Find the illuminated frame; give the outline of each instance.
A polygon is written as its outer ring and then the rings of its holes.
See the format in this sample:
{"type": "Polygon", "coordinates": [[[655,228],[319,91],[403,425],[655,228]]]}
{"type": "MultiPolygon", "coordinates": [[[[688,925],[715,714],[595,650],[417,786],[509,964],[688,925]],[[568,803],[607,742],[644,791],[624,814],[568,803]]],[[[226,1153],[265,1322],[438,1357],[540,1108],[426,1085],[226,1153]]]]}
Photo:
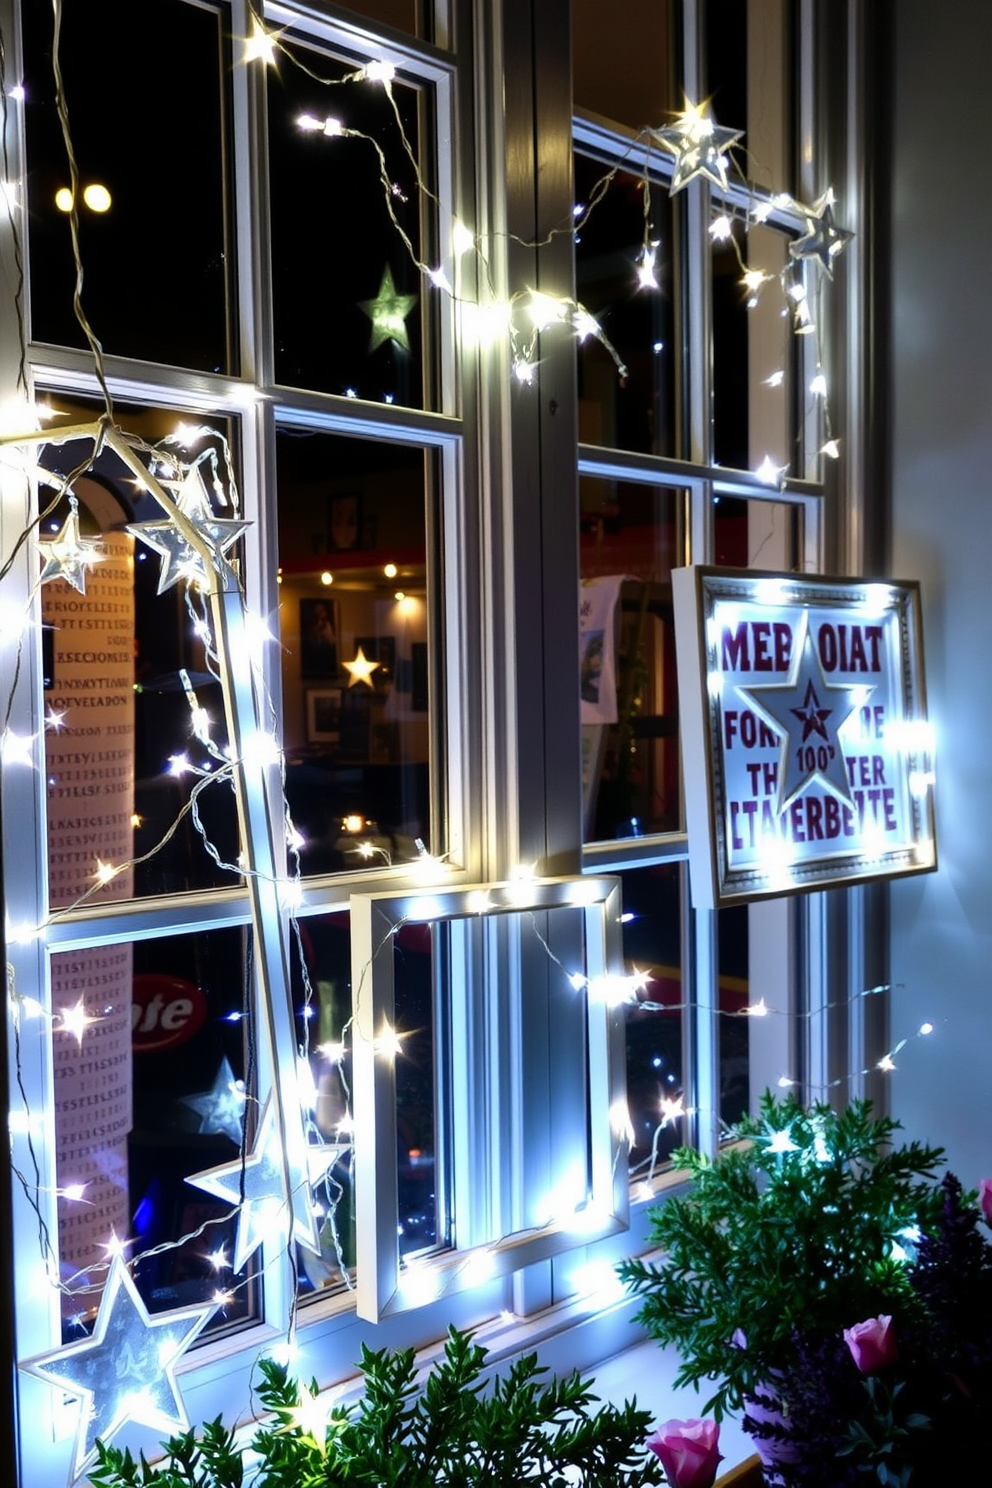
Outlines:
{"type": "Polygon", "coordinates": [[[620,881],[616,878],[587,876],[582,878],[528,879],[472,887],[434,888],[396,894],[353,894],[351,898],[352,978],[354,1005],[353,1077],[358,1316],[372,1321],[425,1304],[424,1283],[433,1300],[625,1229],[629,1220],[624,1015],[622,1003],[595,992],[623,975],[620,881]],[[393,934],[402,925],[476,919],[482,915],[539,912],[568,908],[584,911],[586,951],[587,1074],[591,1152],[591,1190],[585,1208],[536,1228],[506,1235],[475,1247],[441,1252],[416,1263],[417,1286],[403,1287],[409,1272],[399,1256],[395,1060],[377,1051],[377,1037],[394,1026],[393,934]]]}
{"type": "Polygon", "coordinates": [[[791,574],[764,574],[695,566],[673,572],[691,886],[694,905],[709,908],[872,879],[930,871],[935,868],[933,734],[927,719],[919,587],[915,582],[875,582],[791,574]]]}

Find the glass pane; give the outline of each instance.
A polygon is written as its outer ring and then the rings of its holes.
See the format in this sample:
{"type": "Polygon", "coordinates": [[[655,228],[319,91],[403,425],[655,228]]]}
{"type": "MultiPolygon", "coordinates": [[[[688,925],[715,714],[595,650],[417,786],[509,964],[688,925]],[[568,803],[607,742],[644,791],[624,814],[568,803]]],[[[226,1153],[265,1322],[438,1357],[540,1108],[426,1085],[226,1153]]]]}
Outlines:
{"type": "Polygon", "coordinates": [[[234,1225],[230,1208],[187,1182],[188,1177],[238,1157],[246,1108],[244,1039],[240,1017],[245,1005],[245,931],[221,929],[204,933],[105,946],[54,955],[51,961],[53,1009],[58,1016],[53,1033],[60,1263],[65,1337],[69,1341],[92,1323],[105,1279],[112,1236],[122,1243],[140,1293],[151,1312],[208,1301],[222,1288],[229,1297],[210,1325],[216,1329],[250,1316],[256,1305],[252,1272],[233,1279],[234,1225]]]}
{"type": "Polygon", "coordinates": [[[784,234],[766,226],[752,225],[745,234],[739,221],[733,225],[734,238],[714,242],[712,260],[713,324],[713,433],[715,463],[727,468],[757,470],[766,459],[784,474],[801,474],[801,453],[795,435],[797,338],[794,333],[796,305],[787,293],[788,239],[784,234]],[[765,276],[756,288],[745,282],[745,273],[765,276]]]}
{"type": "Polygon", "coordinates": [[[430,0],[350,0],[349,9],[376,22],[390,26],[415,36],[428,34],[424,28],[425,22],[419,18],[422,12],[429,14],[434,9],[430,0]]]}
{"type": "MultiPolygon", "coordinates": [[[[94,331],[107,353],[219,372],[236,372],[230,320],[233,263],[225,166],[230,19],[226,9],[172,0],[143,0],[139,20],[132,0],[63,0],[60,59],[82,194],[79,228],[84,271],[83,304],[94,331]]],[[[21,6],[24,31],[28,182],[31,336],[37,340],[82,348],[86,343],[71,309],[75,279],[68,212],[59,205],[69,194],[69,169],[55,102],[52,61],[53,10],[42,3],[21,6]]]]}
{"type": "MultiPolygon", "coordinates": [[[[342,1142],[343,1152],[319,1190],[321,1256],[298,1247],[301,1290],[310,1293],[353,1284],[356,1265],[353,1157],[349,1139],[353,1129],[351,1056],[352,1002],[349,920],[347,912],[306,918],[299,922],[301,958],[293,977],[300,1045],[305,1050],[312,1077],[312,1131],[323,1142],[342,1142]]],[[[436,937],[448,934],[445,926],[403,925],[394,936],[394,1015],[397,1118],[399,1249],[400,1257],[421,1253],[447,1243],[441,1187],[438,1180],[438,1111],[436,1073],[439,1056],[434,1007],[436,937]]]]}
{"type": "Polygon", "coordinates": [[[795,159],[795,114],[792,55],[794,7],[789,0],[705,0],[707,92],[718,124],[746,131],[737,152],[742,169],[758,187],[773,192],[792,191],[795,159]]]}
{"type": "Polygon", "coordinates": [[[429,840],[429,800],[428,631],[426,518],[429,466],[424,450],[332,435],[284,430],[277,441],[282,682],[287,797],[302,842],[300,853],[303,873],[325,873],[414,859],[429,840]]]}
{"type": "Polygon", "coordinates": [[[364,64],[354,61],[342,62],[294,43],[292,48],[325,83],[284,61],[268,75],[271,232],[276,379],[280,383],[375,401],[422,407],[430,399],[424,367],[424,281],[412,255],[421,256],[421,234],[427,209],[410,156],[420,159],[423,96],[418,88],[394,78],[388,88],[379,81],[341,81],[364,64]],[[349,132],[349,137],[331,137],[323,127],[329,116],[349,132]]]}
{"type": "Polygon", "coordinates": [[[584,476],[580,478],[582,610],[580,629],[585,837],[588,842],[680,829],[681,804],[677,685],[670,573],[683,562],[682,514],[685,493],[657,486],[584,476]]]}
{"type": "Polygon", "coordinates": [[[726,1128],[739,1120],[749,1108],[749,1016],[742,1011],[749,1005],[748,924],[748,906],[736,906],[718,911],[717,922],[718,946],[719,1035],[719,1120],[726,1128]]]}
{"type": "Polygon", "coordinates": [[[622,873],[624,914],[623,945],[627,971],[644,974],[644,984],[637,1003],[627,1008],[627,1072],[628,1106],[633,1133],[630,1161],[631,1179],[647,1180],[685,1139],[683,1113],[683,992],[681,947],[680,866],[668,863],[622,873]]]}
{"type": "Polygon", "coordinates": [[[795,570],[801,540],[801,509],[789,503],[769,501],[750,501],[724,496],[714,496],[715,563],[721,566],[776,571],[795,570]]]}
{"type": "Polygon", "coordinates": [[[674,245],[671,201],[663,185],[650,185],[647,236],[653,259],[654,287],[639,285],[638,272],[645,264],[645,182],[640,175],[619,169],[585,221],[581,214],[599,195],[596,188],[611,171],[607,164],[578,153],[574,162],[577,227],[575,239],[576,297],[597,320],[627,370],[622,377],[608,351],[594,335],[581,340],[578,353],[579,398],[578,415],[580,442],[660,454],[676,454],[672,271],[674,245]]]}
{"type": "Polygon", "coordinates": [[[664,123],[666,114],[676,106],[674,79],[674,49],[671,38],[672,21],[669,0],[625,0],[621,6],[610,11],[608,20],[599,0],[572,0],[572,60],[574,105],[636,130],[664,123]]]}
{"type": "MultiPolygon", "coordinates": [[[[99,541],[100,560],[85,570],[85,594],[59,576],[41,586],[48,798],[48,867],[51,906],[68,906],[85,894],[92,903],[237,883],[238,869],[219,866],[207,845],[209,841],[223,865],[237,863],[238,843],[234,798],[227,782],[209,778],[225,764],[226,734],[221,689],[203,639],[206,614],[197,596],[187,597],[182,582],[158,594],[162,558],[124,529],[126,523],[162,520],[161,510],[114,453],[106,449],[73,486],[82,536],[99,541]],[[194,736],[192,702],[202,709],[200,728],[209,722],[210,747],[194,736]]],[[[228,421],[217,417],[184,434],[185,447],[167,441],[183,420],[177,412],[121,407],[117,413],[127,428],[159,451],[144,457],[164,480],[177,475],[169,455],[204,456],[203,472],[215,470],[230,515],[233,499],[224,448],[233,431],[228,421]]],[[[48,471],[67,474],[92,454],[92,440],[45,446],[40,461],[48,471]]],[[[40,538],[54,539],[72,515],[65,496],[43,517],[40,538]]],[[[57,397],[58,408],[74,421],[95,418],[96,409],[57,397]]]]}

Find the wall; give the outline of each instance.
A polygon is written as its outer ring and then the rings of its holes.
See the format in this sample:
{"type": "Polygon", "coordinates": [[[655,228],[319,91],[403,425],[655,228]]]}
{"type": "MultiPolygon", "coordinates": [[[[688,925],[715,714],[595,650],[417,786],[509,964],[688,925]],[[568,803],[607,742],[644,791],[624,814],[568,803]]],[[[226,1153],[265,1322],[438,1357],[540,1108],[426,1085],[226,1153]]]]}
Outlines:
{"type": "Polygon", "coordinates": [[[944,1143],[952,1166],[967,1185],[992,1172],[992,865],[992,776],[988,756],[992,716],[992,671],[988,657],[990,576],[992,556],[992,194],[989,190],[984,102],[988,95],[987,59],[992,55],[992,9],[987,0],[957,0],[940,12],[921,0],[900,0],[892,5],[895,25],[895,84],[893,198],[893,284],[892,573],[922,580],[931,714],[938,728],[937,816],[939,872],[895,885],[892,891],[892,1042],[931,1019],[937,1027],[931,1038],[914,1040],[898,1057],[891,1105],[910,1135],[944,1143]]]}

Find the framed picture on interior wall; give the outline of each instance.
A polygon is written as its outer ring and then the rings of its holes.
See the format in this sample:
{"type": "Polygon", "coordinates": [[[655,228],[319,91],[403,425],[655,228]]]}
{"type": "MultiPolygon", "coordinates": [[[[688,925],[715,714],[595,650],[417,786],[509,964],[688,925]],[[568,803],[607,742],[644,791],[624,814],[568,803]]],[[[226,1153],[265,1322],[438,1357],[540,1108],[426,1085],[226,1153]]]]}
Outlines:
{"type": "Polygon", "coordinates": [[[302,677],[311,679],[336,678],[339,672],[339,652],[338,647],[339,621],[337,601],[327,598],[300,599],[300,672],[302,677]]]}
{"type": "Polygon", "coordinates": [[[328,515],[329,546],[332,551],[348,551],[361,549],[363,542],[363,516],[361,495],[357,492],[346,492],[329,496],[328,515]]]}
{"type": "Polygon", "coordinates": [[[342,688],[308,688],[305,695],[306,709],[306,735],[308,743],[339,744],[341,739],[342,688]]]}

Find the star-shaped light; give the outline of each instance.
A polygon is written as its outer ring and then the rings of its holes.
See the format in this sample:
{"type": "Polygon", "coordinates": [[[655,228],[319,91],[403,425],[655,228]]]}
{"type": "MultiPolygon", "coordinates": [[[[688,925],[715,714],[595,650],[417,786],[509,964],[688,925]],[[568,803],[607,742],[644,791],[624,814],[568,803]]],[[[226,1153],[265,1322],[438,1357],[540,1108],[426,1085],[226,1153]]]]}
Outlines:
{"type": "Polygon", "coordinates": [[[719,127],[709,113],[707,103],[695,105],[686,100],[686,107],[673,125],[649,131],[658,144],[675,156],[675,165],[669,191],[672,196],[697,176],[705,178],[722,190],[727,190],[727,149],[743,136],[743,131],[719,127]]]}
{"type": "Polygon", "coordinates": [[[319,1182],[347,1148],[339,1144],[306,1145],[301,1136],[296,1162],[290,1161],[292,1193],[287,1207],[283,1163],[276,1134],[275,1109],[270,1100],[265,1105],[251,1154],[187,1178],[187,1182],[238,1208],[237,1229],[232,1270],[239,1273],[250,1257],[264,1241],[284,1245],[289,1237],[319,1255],[320,1245],[310,1188],[319,1182]],[[242,1173],[244,1198],[241,1203],[242,1173]]]}
{"type": "Polygon", "coordinates": [[[348,688],[360,684],[364,684],[371,688],[373,684],[371,679],[372,675],[378,667],[378,663],[366,657],[362,648],[360,646],[353,661],[343,663],[344,668],[349,672],[348,688]]]}
{"type": "Polygon", "coordinates": [[[8,728],[3,730],[2,739],[0,746],[0,758],[5,766],[26,765],[33,768],[34,764],[31,748],[36,736],[32,735],[27,736],[19,735],[8,728]]]}
{"type": "Polygon", "coordinates": [[[811,207],[796,203],[804,218],[806,231],[802,237],[789,242],[789,255],[796,260],[816,260],[831,279],[833,277],[833,261],[844,249],[854,234],[835,225],[833,214],[834,198],[832,189],[828,189],[811,207]]]}
{"type": "Polygon", "coordinates": [[[786,683],[736,688],[739,693],[765,717],[782,737],[778,771],[776,814],[783,812],[811,783],[818,782],[846,802],[852,802],[843,749],[838,733],[847,718],[865,699],[865,687],[827,683],[805,615],[795,642],[790,678],[786,683]]]}
{"type": "Polygon", "coordinates": [[[771,1132],[766,1139],[769,1152],[779,1155],[783,1155],[799,1150],[798,1146],[791,1137],[790,1132],[787,1129],[771,1132]]]}
{"type": "Polygon", "coordinates": [[[79,1478],[94,1458],[94,1444],[98,1437],[106,1442],[131,1421],[168,1434],[190,1426],[175,1374],[176,1364],[215,1310],[213,1305],[190,1307],[150,1316],[142,1301],[122,1259],[118,1256],[112,1263],[92,1336],[23,1363],[20,1367],[62,1390],[78,1397],[81,1403],[72,1470],[73,1479],[79,1478]]]}
{"type": "Polygon", "coordinates": [[[38,539],[35,544],[45,560],[39,582],[45,583],[58,578],[63,579],[80,593],[85,594],[85,581],[86,569],[101,560],[103,556],[99,542],[81,536],[79,528],[78,501],[72,494],[69,498],[70,511],[66,521],[53,539],[38,539]]]}
{"type": "MultiPolygon", "coordinates": [[[[126,529],[162,556],[157,593],[162,594],[182,579],[188,582],[206,581],[207,577],[200,556],[172,521],[166,520],[128,524],[126,529]]],[[[221,519],[214,516],[197,467],[193,466],[181,484],[176,503],[178,510],[212,543],[218,562],[250,524],[244,520],[221,519]]]]}
{"type": "Polygon", "coordinates": [[[399,294],[395,287],[390,266],[386,264],[379,291],[376,298],[359,302],[361,308],[369,317],[372,323],[370,354],[386,341],[392,341],[406,351],[411,351],[406,322],[419,297],[415,294],[399,294]]]}
{"type": "Polygon", "coordinates": [[[275,65],[275,37],[266,30],[254,16],[252,22],[252,35],[244,40],[244,49],[243,60],[246,64],[251,61],[258,60],[267,65],[275,65]]]}
{"type": "Polygon", "coordinates": [[[221,1062],[211,1090],[199,1094],[180,1098],[181,1102],[195,1112],[200,1118],[198,1130],[202,1133],[219,1133],[227,1136],[240,1147],[242,1139],[245,1102],[243,1082],[236,1081],[229,1061],[225,1055],[221,1062]]]}
{"type": "Polygon", "coordinates": [[[60,1013],[59,1029],[76,1037],[78,1044],[81,1048],[85,1028],[98,1020],[89,1014],[86,1008],[84,999],[80,998],[73,1007],[64,1009],[60,1013]]]}

